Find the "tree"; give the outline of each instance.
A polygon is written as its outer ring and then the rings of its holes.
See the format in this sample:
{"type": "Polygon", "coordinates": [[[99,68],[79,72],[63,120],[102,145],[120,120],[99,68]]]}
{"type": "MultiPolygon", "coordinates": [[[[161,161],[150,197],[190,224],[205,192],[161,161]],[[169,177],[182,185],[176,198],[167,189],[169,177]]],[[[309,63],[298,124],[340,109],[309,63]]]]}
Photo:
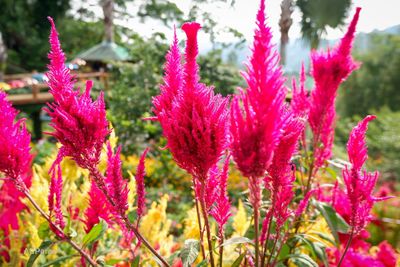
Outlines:
{"type": "Polygon", "coordinates": [[[281,4],[281,13],[279,23],[281,35],[280,40],[280,53],[281,63],[285,65],[286,57],[286,47],[289,41],[289,30],[293,22],[291,16],[293,12],[294,8],[294,4],[293,0],[283,0],[281,4]]]}

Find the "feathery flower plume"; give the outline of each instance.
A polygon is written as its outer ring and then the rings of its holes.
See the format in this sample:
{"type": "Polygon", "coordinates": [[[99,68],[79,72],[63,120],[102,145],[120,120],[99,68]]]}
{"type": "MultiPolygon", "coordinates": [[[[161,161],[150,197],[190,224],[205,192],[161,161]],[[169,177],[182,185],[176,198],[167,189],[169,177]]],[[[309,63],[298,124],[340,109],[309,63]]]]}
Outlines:
{"type": "Polygon", "coordinates": [[[145,203],[145,198],[146,194],[145,187],[144,178],[146,174],[145,169],[145,159],[147,154],[150,148],[146,148],[142,154],[140,158],[139,164],[138,164],[135,177],[136,184],[137,204],[137,223],[139,224],[140,220],[143,215],[145,211],[146,206],[145,203]]]}
{"type": "Polygon", "coordinates": [[[91,181],[91,187],[89,193],[89,203],[88,207],[85,211],[85,221],[84,219],[85,227],[85,232],[88,233],[93,227],[95,225],[100,222],[100,218],[104,219],[108,224],[112,224],[112,217],[109,211],[108,205],[103,193],[99,190],[94,181],[91,181]]]}
{"type": "Polygon", "coordinates": [[[211,209],[210,213],[218,224],[218,228],[219,234],[223,236],[223,229],[229,218],[232,215],[230,209],[231,207],[227,191],[227,183],[229,167],[230,155],[225,160],[223,168],[218,177],[218,193],[216,197],[216,205],[211,209]]]}
{"type": "Polygon", "coordinates": [[[228,114],[227,110],[228,100],[220,95],[214,95],[213,87],[207,87],[203,84],[199,82],[198,67],[196,62],[196,58],[198,53],[197,42],[197,33],[200,28],[198,23],[193,22],[191,23],[185,23],[182,28],[188,37],[186,45],[185,58],[186,62],[181,72],[180,57],[176,36],[167,57],[167,62],[165,68],[164,84],[161,88],[161,94],[153,99],[154,112],[163,129],[163,133],[167,140],[167,146],[170,150],[177,164],[198,179],[205,180],[211,167],[215,165],[228,145],[228,126],[227,122],[228,114]]]}
{"type": "Polygon", "coordinates": [[[125,231],[125,227],[122,221],[121,216],[125,214],[128,208],[128,195],[129,191],[128,189],[127,182],[122,176],[122,163],[120,158],[121,148],[122,147],[118,147],[114,155],[110,142],[107,142],[107,159],[106,180],[107,190],[109,195],[113,201],[114,205],[112,209],[113,214],[124,231],[125,231]]]}
{"type": "Polygon", "coordinates": [[[376,198],[372,196],[373,191],[377,180],[379,176],[378,172],[371,173],[361,169],[366,161],[368,156],[367,153],[366,139],[365,135],[368,127],[368,123],[377,117],[372,115],[368,115],[351,131],[347,145],[347,149],[350,163],[352,164],[351,168],[346,167],[342,172],[347,191],[347,196],[350,202],[351,210],[350,224],[355,235],[361,232],[370,220],[370,212],[373,205],[376,201],[384,200],[389,197],[381,198],[376,198]]]}
{"type": "MultiPolygon", "coordinates": [[[[62,176],[62,172],[60,164],[58,163],[50,173],[51,177],[49,192],[48,198],[48,202],[50,217],[51,218],[54,211],[55,220],[55,224],[59,226],[62,230],[65,226],[65,223],[62,212],[61,208],[62,196],[62,189],[63,183],[62,176]]],[[[53,229],[51,229],[58,235],[64,235],[53,229]]]]}
{"type": "Polygon", "coordinates": [[[53,20],[49,17],[51,25],[50,42],[51,50],[48,56],[50,60],[48,76],[49,80],[48,84],[51,92],[54,98],[54,103],[49,103],[46,109],[51,118],[51,126],[56,130],[51,135],[55,137],[62,145],[53,167],[61,161],[63,157],[68,156],[72,157],[81,168],[92,169],[98,164],[102,147],[109,132],[106,116],[104,97],[102,92],[97,100],[93,102],[90,96],[90,91],[93,84],[91,80],[86,83],[86,89],[84,93],[79,96],[79,91],[73,89],[74,83],[73,78],[65,64],[65,57],[61,47],[53,20]]]}
{"type": "Polygon", "coordinates": [[[293,78],[292,84],[293,88],[292,95],[292,99],[290,105],[291,108],[295,114],[301,114],[308,115],[310,108],[310,102],[305,85],[305,80],[306,80],[304,63],[302,63],[300,74],[300,87],[298,88],[296,84],[296,80],[294,79],[293,78]]]}
{"type": "Polygon", "coordinates": [[[272,44],[272,36],[270,28],[266,26],[265,9],[265,4],[262,0],[257,16],[257,29],[255,30],[254,41],[250,61],[247,65],[247,73],[242,73],[248,85],[246,91],[233,99],[231,110],[231,131],[233,139],[232,146],[233,157],[240,171],[247,177],[254,177],[258,178],[264,176],[272,159],[273,152],[279,139],[281,123],[280,119],[283,102],[286,92],[284,85],[284,80],[279,62],[279,57],[275,49],[272,44]],[[241,109],[240,101],[244,105],[241,109]]]}
{"type": "Polygon", "coordinates": [[[313,141],[315,164],[316,169],[322,166],[326,160],[330,158],[333,144],[334,134],[334,127],[336,115],[335,106],[337,91],[341,83],[349,76],[351,72],[358,68],[359,64],[355,62],[351,56],[351,50],[355,34],[356,25],[358,21],[359,15],[361,8],[357,8],[354,16],[345,35],[337,47],[324,53],[312,52],[311,58],[312,64],[312,72],[315,82],[315,88],[311,94],[311,105],[309,119],[309,123],[314,136],[313,141]]]}
{"type": "Polygon", "coordinates": [[[15,122],[17,114],[17,112],[6,98],[6,93],[0,91],[0,149],[0,172],[4,172],[6,179],[10,179],[15,185],[19,191],[25,190],[30,184],[30,167],[32,156],[30,153],[30,142],[31,138],[29,133],[26,128],[25,120],[21,119],[15,122]]]}
{"type": "Polygon", "coordinates": [[[291,109],[284,114],[284,120],[283,133],[279,142],[279,143],[274,152],[274,156],[271,164],[268,170],[268,176],[266,176],[264,180],[266,188],[270,190],[272,194],[273,211],[272,214],[276,219],[277,229],[280,229],[288,218],[292,213],[288,206],[292,200],[294,195],[293,188],[293,183],[295,179],[294,171],[290,162],[292,157],[296,152],[299,138],[304,129],[306,120],[304,117],[297,117],[291,109]]]}

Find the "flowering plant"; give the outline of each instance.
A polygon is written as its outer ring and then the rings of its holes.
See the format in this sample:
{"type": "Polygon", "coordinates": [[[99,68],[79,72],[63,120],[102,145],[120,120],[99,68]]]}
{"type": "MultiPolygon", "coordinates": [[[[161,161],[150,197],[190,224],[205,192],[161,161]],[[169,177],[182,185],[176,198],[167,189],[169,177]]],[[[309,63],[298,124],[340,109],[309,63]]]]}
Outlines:
{"type": "Polygon", "coordinates": [[[367,158],[365,134],[369,122],[376,117],[369,115],[351,131],[347,147],[349,163],[341,167],[342,177],[328,177],[335,121],[335,99],[340,83],[358,67],[351,56],[351,48],[360,12],[358,8],[345,35],[336,47],[326,52],[312,52],[312,74],[316,85],[309,97],[305,87],[305,67],[301,69],[299,89],[293,80],[293,100],[289,103],[285,101],[288,90],[266,20],[265,1],[261,0],[257,15],[252,53],[243,76],[248,85],[231,98],[215,94],[212,87],[201,83],[196,59],[198,54],[197,34],[201,27],[197,22],[189,22],[181,26],[187,37],[183,63],[176,33],[166,59],[164,80],[159,95],[153,98],[153,120],[161,124],[168,149],[177,165],[192,177],[193,208],[187,211],[182,238],[171,235],[173,223],[167,215],[169,195],[164,195],[146,211],[146,157],[151,151],[146,149],[138,161],[135,175],[124,177],[121,149],[106,117],[104,94],[94,101],[89,94],[93,83],[88,80],[84,93],[74,88],[74,80],[65,64],[65,58],[53,20],[49,18],[51,25],[48,82],[54,101],[45,109],[51,117],[52,135],[59,143],[59,151],[42,166],[31,167],[30,137],[23,120],[16,121],[17,112],[7,100],[5,92],[0,92],[0,171],[2,175],[1,192],[1,260],[11,264],[32,266],[42,250],[58,248],[55,255],[44,255],[41,260],[78,266],[148,266],[283,266],[356,266],[372,263],[376,266],[394,266],[398,257],[390,244],[382,242],[371,255],[372,248],[366,241],[368,234],[365,228],[371,219],[371,210],[374,203],[389,197],[373,197],[373,191],[379,176],[378,172],[371,173],[363,169],[367,158]],[[248,199],[234,199],[227,190],[234,164],[248,184],[248,199]],[[28,256],[15,256],[31,246],[39,249],[28,256]],[[305,132],[309,126],[312,136],[305,132]],[[23,237],[19,241],[13,234],[23,237]]]}

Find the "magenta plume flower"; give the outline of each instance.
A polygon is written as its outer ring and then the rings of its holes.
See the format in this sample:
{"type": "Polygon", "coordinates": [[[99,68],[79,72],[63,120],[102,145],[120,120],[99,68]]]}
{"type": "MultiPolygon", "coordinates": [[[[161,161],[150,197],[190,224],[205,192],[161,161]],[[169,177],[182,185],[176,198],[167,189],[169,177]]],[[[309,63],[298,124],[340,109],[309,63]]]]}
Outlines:
{"type": "Polygon", "coordinates": [[[362,169],[368,156],[367,153],[366,138],[365,136],[369,122],[377,117],[370,115],[366,117],[351,131],[347,145],[349,160],[352,165],[350,168],[346,167],[343,171],[343,177],[346,188],[346,193],[350,203],[351,209],[350,224],[355,235],[361,232],[370,220],[370,212],[374,203],[377,201],[383,200],[389,198],[376,198],[372,196],[375,185],[379,176],[378,172],[371,173],[362,169]]]}
{"type": "Polygon", "coordinates": [[[85,225],[85,232],[88,233],[92,229],[94,225],[98,224],[100,222],[100,218],[104,220],[109,224],[112,224],[112,216],[110,213],[108,205],[103,193],[99,190],[94,181],[91,181],[91,187],[89,193],[89,203],[88,207],[85,211],[84,215],[86,216],[84,221],[85,225]]]}
{"type": "Polygon", "coordinates": [[[309,123],[314,136],[313,141],[315,163],[316,169],[322,166],[326,160],[331,157],[334,135],[334,128],[336,115],[335,106],[337,91],[341,83],[349,76],[351,72],[358,68],[359,64],[354,61],[351,56],[351,50],[354,38],[356,27],[358,21],[361,8],[357,8],[356,12],[345,35],[337,47],[324,53],[313,52],[311,57],[312,65],[312,72],[315,82],[315,87],[311,94],[311,106],[309,118],[309,123]]]}
{"type": "MultiPolygon", "coordinates": [[[[63,184],[62,175],[62,170],[60,164],[56,164],[50,172],[51,177],[48,198],[48,202],[50,217],[51,218],[54,211],[55,220],[55,224],[62,229],[65,227],[65,223],[62,212],[61,208],[62,196],[62,188],[63,184]]],[[[62,233],[58,233],[58,230],[52,229],[55,233],[62,236],[62,233]]]]}
{"type": "Polygon", "coordinates": [[[258,178],[264,176],[271,162],[273,156],[273,152],[278,142],[280,135],[281,119],[280,121],[282,107],[286,92],[284,85],[284,80],[279,62],[279,57],[275,49],[271,43],[272,37],[270,28],[266,26],[265,11],[265,4],[262,0],[257,16],[257,24],[258,28],[255,30],[254,41],[250,61],[247,65],[247,72],[243,74],[248,86],[245,92],[234,98],[231,107],[231,131],[233,139],[232,144],[232,151],[233,157],[239,169],[244,176],[258,178]]]}
{"type": "Polygon", "coordinates": [[[139,163],[137,167],[135,178],[136,183],[137,205],[137,223],[139,224],[140,220],[144,213],[146,208],[145,202],[146,200],[146,194],[145,187],[144,178],[146,174],[145,169],[145,159],[147,154],[150,148],[146,148],[142,154],[140,158],[139,163]]]}
{"type": "Polygon", "coordinates": [[[232,214],[230,208],[231,210],[231,205],[229,199],[227,191],[227,184],[229,168],[230,154],[226,159],[222,170],[219,175],[218,180],[218,193],[216,197],[216,202],[215,206],[211,209],[210,213],[218,224],[219,234],[221,236],[223,236],[223,232],[224,226],[227,222],[229,218],[232,214]]]}
{"type": "Polygon", "coordinates": [[[28,131],[27,131],[24,119],[16,120],[17,112],[6,98],[6,93],[0,91],[0,148],[0,172],[4,173],[7,179],[11,179],[20,191],[25,190],[27,186],[26,182],[30,179],[30,168],[32,157],[30,153],[30,143],[31,137],[28,131]]]}
{"type": "Polygon", "coordinates": [[[310,109],[310,100],[307,94],[307,91],[305,87],[305,83],[306,79],[304,63],[301,67],[300,78],[300,85],[299,89],[297,86],[294,78],[292,84],[293,85],[292,98],[290,105],[291,108],[295,114],[302,115],[306,115],[308,116],[310,109]]]}
{"type": "Polygon", "coordinates": [[[63,157],[68,156],[72,157],[81,168],[92,169],[98,164],[102,147],[109,132],[108,123],[106,116],[104,97],[102,92],[96,101],[91,101],[90,92],[93,84],[91,80],[86,83],[86,89],[84,93],[79,96],[79,91],[73,89],[74,82],[68,69],[65,64],[65,57],[60,45],[56,29],[53,20],[49,18],[51,25],[50,42],[51,50],[48,56],[50,60],[48,76],[50,91],[54,98],[54,102],[48,104],[48,108],[44,109],[49,113],[51,120],[50,125],[56,130],[51,135],[55,137],[62,145],[55,164],[59,163],[63,157]]]}
{"type": "Polygon", "coordinates": [[[293,188],[293,184],[295,177],[293,167],[291,164],[291,158],[296,153],[299,139],[304,129],[306,121],[306,118],[302,117],[297,117],[291,109],[284,114],[284,121],[283,132],[278,145],[275,150],[272,162],[268,170],[268,175],[264,179],[266,188],[270,190],[272,195],[273,211],[273,215],[276,219],[277,228],[280,229],[288,218],[292,213],[288,206],[292,200],[294,195],[293,188]]]}
{"type": "Polygon", "coordinates": [[[201,180],[205,180],[211,167],[215,165],[228,145],[228,113],[227,111],[228,99],[219,95],[215,95],[212,87],[207,87],[203,84],[199,83],[198,66],[196,62],[196,58],[198,53],[197,38],[197,33],[200,28],[198,23],[193,22],[191,23],[185,23],[182,28],[185,32],[187,36],[185,59],[185,63],[181,72],[180,57],[176,36],[166,59],[164,85],[161,86],[161,94],[153,99],[154,112],[163,129],[163,133],[167,140],[167,146],[170,150],[177,164],[195,177],[201,180]]]}
{"type": "Polygon", "coordinates": [[[108,194],[113,201],[114,206],[112,207],[112,211],[114,216],[117,220],[122,228],[125,229],[122,223],[122,217],[128,209],[128,195],[129,191],[127,185],[127,181],[122,176],[122,163],[120,158],[121,148],[122,147],[118,147],[114,155],[110,142],[107,142],[107,161],[106,178],[106,182],[108,194]]]}

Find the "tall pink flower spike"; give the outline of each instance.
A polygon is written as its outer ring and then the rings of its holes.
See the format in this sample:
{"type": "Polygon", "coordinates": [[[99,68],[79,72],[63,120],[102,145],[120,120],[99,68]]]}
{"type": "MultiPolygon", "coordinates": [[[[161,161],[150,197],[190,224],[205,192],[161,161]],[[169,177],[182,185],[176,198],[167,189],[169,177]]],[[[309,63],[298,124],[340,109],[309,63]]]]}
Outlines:
{"type": "Polygon", "coordinates": [[[146,205],[145,206],[146,197],[145,199],[146,194],[145,187],[144,178],[146,174],[145,167],[145,159],[147,154],[150,148],[146,148],[143,152],[140,158],[139,163],[137,167],[135,178],[136,183],[137,205],[137,223],[139,224],[140,220],[143,215],[145,211],[146,205]]]}
{"type": "Polygon", "coordinates": [[[372,115],[368,115],[351,131],[347,145],[349,160],[352,166],[343,170],[343,177],[347,190],[346,194],[350,202],[352,213],[350,219],[350,225],[351,225],[355,235],[357,235],[367,225],[370,220],[370,212],[374,202],[384,200],[391,197],[381,198],[376,198],[372,195],[376,183],[379,176],[378,172],[371,173],[362,169],[368,157],[367,153],[366,138],[365,136],[369,122],[375,119],[376,117],[372,115]]]}
{"type": "MultiPolygon", "coordinates": [[[[6,93],[0,90],[0,172],[4,174],[3,183],[0,189],[0,228],[4,234],[4,245],[10,247],[10,239],[5,237],[7,237],[11,229],[19,229],[18,214],[23,210],[28,208],[21,201],[24,196],[23,192],[31,186],[31,166],[32,156],[30,152],[30,145],[31,137],[26,128],[24,119],[16,120],[17,112],[6,98],[6,93]]],[[[4,255],[7,259],[9,256],[5,251],[4,255]]]]}
{"type": "Polygon", "coordinates": [[[309,118],[309,123],[314,136],[313,141],[315,164],[315,171],[324,164],[325,161],[331,157],[334,135],[334,129],[336,116],[335,103],[337,91],[341,83],[349,76],[351,72],[358,68],[359,64],[354,61],[351,56],[351,50],[355,35],[356,25],[358,21],[361,8],[357,8],[354,16],[348,28],[347,32],[337,47],[324,53],[313,51],[311,56],[312,66],[312,72],[315,82],[315,87],[311,94],[311,106],[309,118]]]}
{"type": "Polygon", "coordinates": [[[163,133],[167,140],[167,148],[169,148],[177,164],[198,179],[205,180],[211,167],[215,165],[228,145],[228,113],[227,111],[228,99],[218,95],[214,95],[213,87],[207,87],[203,84],[199,83],[198,66],[196,62],[196,58],[198,53],[197,40],[197,33],[200,28],[198,23],[193,22],[191,23],[185,23],[182,28],[187,35],[187,39],[185,57],[186,62],[181,71],[180,55],[177,40],[175,36],[173,45],[167,55],[166,59],[164,83],[161,87],[161,94],[153,99],[154,112],[163,129],[163,133]]]}
{"type": "Polygon", "coordinates": [[[238,96],[233,99],[231,110],[232,153],[235,161],[244,176],[258,178],[264,176],[271,162],[273,156],[273,152],[278,142],[280,135],[281,120],[280,119],[284,100],[286,93],[281,67],[279,65],[279,57],[274,46],[272,44],[272,36],[270,28],[266,26],[265,11],[265,5],[264,0],[261,2],[257,17],[257,28],[255,31],[252,54],[247,65],[247,72],[242,73],[248,85],[247,89],[238,96]],[[242,109],[240,102],[244,105],[242,109]]]}
{"type": "Polygon", "coordinates": [[[98,99],[93,102],[90,96],[90,92],[93,84],[92,80],[87,82],[85,92],[81,95],[73,88],[74,82],[69,70],[65,64],[65,57],[61,47],[53,20],[49,17],[51,25],[50,42],[51,50],[48,56],[50,60],[49,71],[47,74],[50,91],[54,98],[54,103],[48,104],[48,108],[44,108],[49,114],[51,118],[51,126],[56,130],[51,135],[55,137],[62,145],[55,163],[52,168],[52,172],[57,163],[61,161],[63,157],[68,156],[72,157],[81,168],[92,169],[98,164],[102,147],[110,131],[108,127],[108,122],[106,118],[105,104],[102,92],[98,99]]]}

